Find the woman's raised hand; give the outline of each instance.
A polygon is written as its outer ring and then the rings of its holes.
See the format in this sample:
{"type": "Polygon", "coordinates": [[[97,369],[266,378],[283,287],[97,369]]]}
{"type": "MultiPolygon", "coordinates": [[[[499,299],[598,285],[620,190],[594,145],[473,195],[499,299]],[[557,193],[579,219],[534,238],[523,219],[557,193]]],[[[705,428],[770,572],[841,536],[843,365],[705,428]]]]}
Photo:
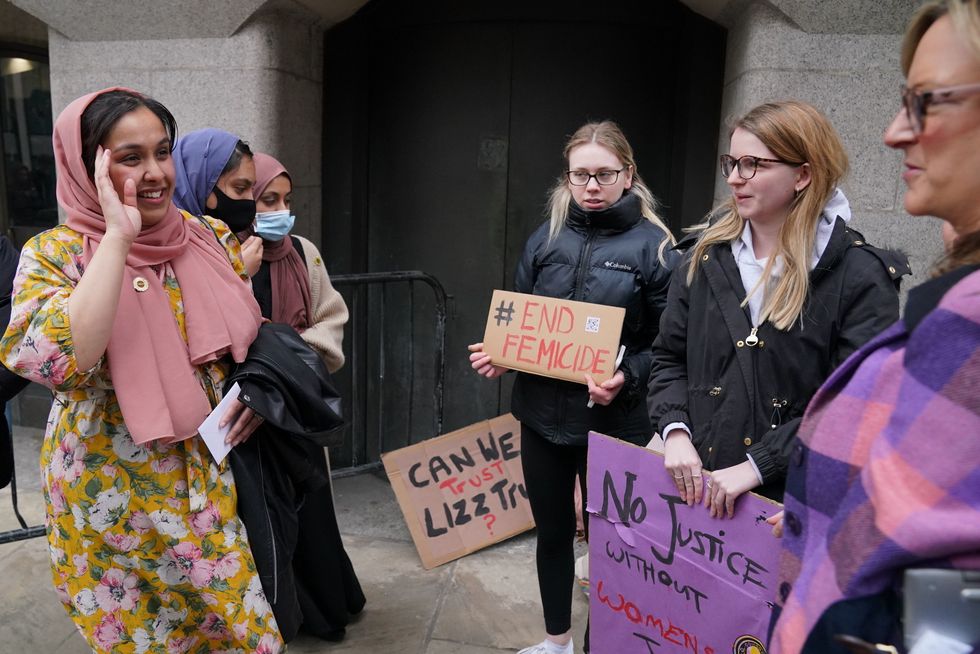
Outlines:
{"type": "Polygon", "coordinates": [[[250,277],[254,277],[261,266],[264,247],[262,238],[255,235],[252,235],[245,240],[241,246],[242,257],[245,264],[246,271],[250,277]]]}
{"type": "Polygon", "coordinates": [[[467,350],[471,353],[469,357],[472,367],[477,373],[490,379],[496,378],[504,374],[508,369],[491,364],[491,357],[483,352],[483,342],[469,345],[467,350]]]}
{"type": "Polygon", "coordinates": [[[142,218],[137,205],[137,193],[135,181],[131,179],[127,179],[124,184],[123,198],[121,200],[115,189],[109,174],[110,151],[99,146],[96,157],[94,180],[98,194],[98,198],[106,225],[106,237],[115,236],[131,243],[137,238],[142,226],[142,218]]]}
{"type": "Polygon", "coordinates": [[[703,494],[702,462],[687,432],[680,429],[673,429],[665,436],[664,455],[665,468],[672,477],[682,499],[690,506],[700,502],[703,494]]]}

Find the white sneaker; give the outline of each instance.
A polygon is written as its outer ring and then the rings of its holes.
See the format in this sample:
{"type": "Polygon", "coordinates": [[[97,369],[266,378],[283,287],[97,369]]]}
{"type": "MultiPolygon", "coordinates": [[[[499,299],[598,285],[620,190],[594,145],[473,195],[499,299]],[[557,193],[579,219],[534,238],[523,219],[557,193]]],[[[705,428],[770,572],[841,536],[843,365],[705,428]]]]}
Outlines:
{"type": "Polygon", "coordinates": [[[574,646],[571,640],[563,647],[547,639],[536,645],[522,649],[516,654],[574,654],[574,646]]]}

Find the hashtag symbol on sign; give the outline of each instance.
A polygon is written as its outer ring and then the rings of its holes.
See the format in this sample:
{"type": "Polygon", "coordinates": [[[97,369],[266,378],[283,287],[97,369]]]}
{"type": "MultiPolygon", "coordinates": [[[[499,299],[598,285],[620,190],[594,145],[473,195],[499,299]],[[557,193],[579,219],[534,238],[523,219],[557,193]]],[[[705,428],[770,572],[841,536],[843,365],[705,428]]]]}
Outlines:
{"type": "Polygon", "coordinates": [[[514,311],[514,304],[512,300],[509,304],[509,306],[505,306],[505,301],[502,300],[499,307],[496,308],[494,317],[496,321],[496,325],[500,326],[502,322],[506,325],[510,325],[514,311]]]}

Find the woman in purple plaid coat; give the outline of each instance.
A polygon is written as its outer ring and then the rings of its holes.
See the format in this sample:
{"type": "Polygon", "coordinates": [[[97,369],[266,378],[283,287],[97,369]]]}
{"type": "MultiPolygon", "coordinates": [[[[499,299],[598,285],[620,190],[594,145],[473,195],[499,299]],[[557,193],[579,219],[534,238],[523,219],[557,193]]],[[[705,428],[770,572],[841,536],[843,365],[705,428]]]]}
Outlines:
{"type": "MultiPolygon", "coordinates": [[[[911,291],[902,320],[860,349],[833,374],[809,404],[791,460],[782,526],[784,551],[779,599],[782,608],[770,646],[775,653],[880,651],[878,643],[912,647],[915,634],[901,634],[903,572],[916,567],[980,570],[980,317],[980,0],[934,0],[918,11],[906,34],[901,60],[907,80],[901,107],[885,134],[885,144],[904,152],[905,209],[911,214],[935,216],[945,220],[953,236],[946,256],[936,267],[930,280],[911,291]],[[850,648],[842,644],[842,635],[852,638],[850,648]]],[[[940,650],[954,651],[955,645],[947,643],[940,650]]],[[[977,643],[962,643],[968,653],[977,643]]]]}

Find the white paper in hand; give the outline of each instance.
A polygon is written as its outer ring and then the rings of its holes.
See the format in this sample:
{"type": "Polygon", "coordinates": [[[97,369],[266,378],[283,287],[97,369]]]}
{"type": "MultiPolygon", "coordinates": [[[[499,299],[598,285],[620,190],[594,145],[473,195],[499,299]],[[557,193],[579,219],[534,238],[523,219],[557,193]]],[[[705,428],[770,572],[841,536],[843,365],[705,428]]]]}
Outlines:
{"type": "Polygon", "coordinates": [[[225,438],[231,430],[234,420],[230,422],[222,428],[218,427],[219,422],[232,402],[238,398],[240,390],[237,381],[228,391],[221,401],[208,416],[199,428],[199,434],[204,441],[216,462],[220,464],[231,449],[231,446],[225,443],[225,438]]]}

